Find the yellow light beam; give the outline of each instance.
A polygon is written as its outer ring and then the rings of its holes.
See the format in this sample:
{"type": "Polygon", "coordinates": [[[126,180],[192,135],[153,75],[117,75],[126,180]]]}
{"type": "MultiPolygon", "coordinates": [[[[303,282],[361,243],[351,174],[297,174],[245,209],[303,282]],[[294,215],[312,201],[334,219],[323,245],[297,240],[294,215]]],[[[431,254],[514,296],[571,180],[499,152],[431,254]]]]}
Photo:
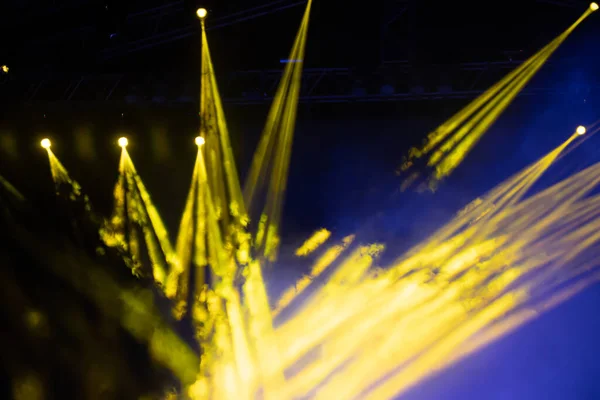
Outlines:
{"type": "Polygon", "coordinates": [[[123,137],[117,141],[122,150],[119,165],[119,174],[114,191],[114,206],[113,215],[101,231],[101,235],[106,244],[110,246],[122,247],[131,255],[133,263],[131,267],[134,271],[144,274],[151,274],[156,282],[165,290],[169,264],[174,263],[176,257],[166,229],[158,211],[151,201],[150,195],[144,185],[126,149],[128,142],[127,138],[123,137]],[[146,268],[142,251],[142,242],[140,242],[140,232],[143,238],[151,266],[151,270],[146,268]]]}
{"type": "MultiPolygon", "coordinates": [[[[593,11],[589,7],[579,19],[564,32],[487,91],[472,102],[427,136],[426,144],[420,149],[413,148],[409,153],[407,162],[402,166],[403,171],[412,168],[414,158],[429,156],[428,165],[434,168],[434,173],[430,180],[430,187],[435,188],[438,182],[451,173],[465,157],[477,142],[524,87],[577,26],[593,11]]],[[[413,173],[403,182],[403,189],[413,183],[417,173],[413,173]]]]}
{"type": "MultiPolygon", "coordinates": [[[[471,230],[454,230],[436,245],[443,247],[447,241],[456,242],[437,255],[434,247],[428,247],[413,265],[411,274],[384,273],[371,279],[353,268],[341,268],[328,285],[314,295],[308,304],[275,331],[282,354],[280,369],[286,369],[314,350],[321,349],[320,353],[285,383],[284,397],[307,397],[318,386],[317,398],[353,398],[362,393],[369,398],[389,398],[394,393],[401,393],[455,358],[474,334],[503,321],[504,317],[519,311],[534,293],[544,293],[559,284],[567,282],[562,264],[573,261],[600,241],[597,228],[600,224],[600,199],[586,197],[600,182],[600,164],[587,169],[529,198],[524,198],[528,186],[561,151],[560,147],[518,175],[510,185],[503,184],[491,193],[502,193],[490,220],[476,219],[471,230]],[[296,332],[304,326],[314,327],[299,337],[296,332]],[[482,230],[479,226],[488,224],[494,227],[482,230]],[[395,375],[397,379],[381,379],[395,375]],[[372,392],[364,391],[376,387],[372,392]]],[[[583,264],[571,278],[578,278],[588,268],[583,264]]]]}
{"type": "Polygon", "coordinates": [[[216,207],[217,217],[226,219],[226,225],[229,225],[227,216],[231,216],[237,225],[246,226],[248,218],[242,196],[240,183],[231,145],[227,126],[212,62],[203,18],[201,22],[202,30],[202,60],[201,83],[201,106],[200,110],[201,120],[201,131],[206,142],[206,155],[211,174],[209,180],[216,207]]]}
{"type": "MultiPolygon", "coordinates": [[[[303,62],[287,64],[272,105],[259,145],[253,159],[249,175],[244,187],[244,199],[249,210],[253,209],[256,198],[261,188],[266,186],[266,204],[262,209],[256,229],[254,245],[264,260],[275,261],[279,245],[279,235],[282,210],[287,182],[300,88],[303,62]],[[271,161],[271,169],[267,169],[271,161]]],[[[291,52],[290,59],[303,60],[304,58],[309,19],[312,1],[308,1],[305,13],[291,52]]]]}
{"type": "Polygon", "coordinates": [[[308,288],[310,284],[324,272],[327,268],[331,266],[344,250],[353,242],[355,237],[353,234],[343,239],[341,244],[332,246],[323,253],[317,260],[313,266],[310,275],[301,278],[291,287],[286,290],[282,295],[273,311],[273,317],[277,316],[297,298],[302,293],[308,288]]]}
{"type": "Polygon", "coordinates": [[[295,255],[301,257],[307,256],[316,250],[320,246],[330,238],[331,232],[326,229],[321,229],[317,231],[309,238],[296,250],[295,255]]]}

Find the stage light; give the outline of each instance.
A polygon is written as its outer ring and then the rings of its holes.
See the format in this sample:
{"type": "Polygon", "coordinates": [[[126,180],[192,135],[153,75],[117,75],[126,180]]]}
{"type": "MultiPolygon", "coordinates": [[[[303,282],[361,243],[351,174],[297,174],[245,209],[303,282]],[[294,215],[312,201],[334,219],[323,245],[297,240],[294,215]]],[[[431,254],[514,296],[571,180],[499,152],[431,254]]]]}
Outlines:
{"type": "Polygon", "coordinates": [[[204,19],[207,15],[207,10],[204,8],[199,8],[196,13],[197,15],[200,19],[204,19]]]}
{"type": "Polygon", "coordinates": [[[593,2],[590,5],[590,7],[591,11],[595,11],[599,9],[599,5],[597,3],[593,2]]]}
{"type": "Polygon", "coordinates": [[[48,138],[44,138],[41,142],[41,147],[45,149],[49,149],[51,146],[51,142],[48,138]]]}
{"type": "Polygon", "coordinates": [[[195,138],[195,142],[197,146],[201,146],[205,144],[205,139],[203,137],[199,136],[195,138]]]}
{"type": "Polygon", "coordinates": [[[122,137],[118,139],[118,143],[120,147],[125,148],[128,144],[128,139],[126,137],[122,137]]]}
{"type": "Polygon", "coordinates": [[[9,67],[7,65],[3,65],[0,67],[3,73],[8,73],[9,71],[9,67]]]}
{"type": "Polygon", "coordinates": [[[576,132],[578,135],[582,135],[586,133],[586,128],[583,126],[578,126],[576,130],[576,132]]]}

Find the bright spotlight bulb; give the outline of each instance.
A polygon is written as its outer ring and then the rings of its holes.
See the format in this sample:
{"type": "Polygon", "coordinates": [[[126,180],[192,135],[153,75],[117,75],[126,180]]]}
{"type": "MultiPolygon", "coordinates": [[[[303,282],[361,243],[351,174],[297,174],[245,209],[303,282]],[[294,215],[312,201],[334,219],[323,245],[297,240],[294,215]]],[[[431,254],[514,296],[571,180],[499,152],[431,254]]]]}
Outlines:
{"type": "Polygon", "coordinates": [[[583,126],[578,126],[576,130],[576,133],[580,135],[584,135],[586,132],[586,128],[583,126]]]}
{"type": "Polygon", "coordinates": [[[126,137],[122,137],[118,139],[118,143],[120,147],[125,148],[128,144],[128,139],[126,137]]]}
{"type": "Polygon", "coordinates": [[[205,144],[205,139],[203,137],[199,136],[195,138],[195,142],[197,146],[201,146],[205,144]]]}
{"type": "Polygon", "coordinates": [[[600,6],[597,3],[593,2],[590,4],[590,8],[593,12],[594,11],[598,10],[600,6]]]}
{"type": "Polygon", "coordinates": [[[48,138],[44,138],[41,142],[41,147],[45,149],[49,149],[51,146],[51,142],[48,138]]]}
{"type": "Polygon", "coordinates": [[[207,10],[204,8],[199,8],[196,13],[197,15],[200,19],[204,19],[207,15],[207,10]]]}

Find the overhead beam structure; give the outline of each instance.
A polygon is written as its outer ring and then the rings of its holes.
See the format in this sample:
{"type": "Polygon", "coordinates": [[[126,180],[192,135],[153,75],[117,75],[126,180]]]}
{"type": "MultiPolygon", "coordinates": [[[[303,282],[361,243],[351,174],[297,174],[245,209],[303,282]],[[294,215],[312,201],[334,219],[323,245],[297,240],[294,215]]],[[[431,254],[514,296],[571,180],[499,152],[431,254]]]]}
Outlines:
{"type": "Polygon", "coordinates": [[[587,2],[576,0],[536,0],[536,2],[541,3],[545,3],[554,5],[564,7],[570,8],[585,7],[586,3],[587,2]]]}
{"type": "MultiPolygon", "coordinates": [[[[409,28],[409,43],[395,43],[392,31],[395,27],[407,25],[412,20],[415,0],[385,0],[383,18],[381,22],[381,56],[372,69],[359,71],[353,66],[344,65],[340,68],[305,68],[300,103],[384,102],[476,97],[521,62],[506,52],[505,61],[467,63],[455,65],[422,66],[414,56],[414,32],[409,28]],[[412,79],[416,69],[423,80],[412,79]]],[[[176,106],[197,101],[192,93],[178,93],[176,87],[186,87],[179,76],[159,76],[163,90],[157,90],[157,77],[144,78],[144,73],[109,74],[64,72],[46,68],[44,72],[33,70],[29,74],[22,70],[0,77],[0,101],[32,103],[40,102],[63,103],[79,102],[90,103],[110,102],[129,104],[147,104],[156,103],[176,106]]],[[[158,6],[127,14],[123,35],[96,54],[101,59],[112,59],[131,53],[167,44],[199,33],[194,19],[189,20],[185,0],[176,0],[158,6]]],[[[238,104],[259,104],[271,102],[284,66],[280,69],[238,71],[219,78],[224,102],[238,104]]],[[[207,30],[228,26],[305,4],[307,0],[271,0],[257,6],[223,16],[215,16],[207,20],[207,30]]],[[[67,37],[71,40],[79,40],[84,47],[87,35],[94,32],[93,27],[78,27],[77,31],[54,35],[35,41],[38,46],[48,48],[67,37]]],[[[523,91],[523,95],[547,94],[564,90],[553,85],[549,88],[534,84],[523,91]]],[[[534,0],[538,2],[564,7],[577,7],[582,5],[574,0],[534,0]]],[[[551,61],[544,69],[551,69],[555,62],[551,61]]],[[[589,90],[596,91],[598,86],[592,86],[589,90]]],[[[35,49],[24,46],[31,52],[35,49]]],[[[513,54],[522,58],[524,54],[513,54]]]]}
{"type": "MultiPolygon", "coordinates": [[[[97,55],[99,60],[107,60],[117,58],[132,53],[172,43],[179,40],[198,35],[198,29],[194,14],[187,8],[184,0],[177,0],[154,7],[128,13],[124,18],[123,27],[124,32],[114,31],[103,32],[104,36],[103,45],[97,55]]],[[[292,8],[297,8],[306,4],[307,0],[272,0],[263,4],[222,16],[212,16],[207,21],[206,31],[221,28],[258,18],[292,8]]],[[[67,42],[82,49],[98,35],[98,28],[90,24],[46,35],[29,41],[22,46],[28,52],[32,52],[39,48],[52,47],[67,42]]]]}
{"type": "MultiPolygon", "coordinates": [[[[108,36],[98,54],[100,60],[114,59],[132,53],[172,43],[199,34],[194,20],[190,16],[184,0],[176,0],[150,8],[129,12],[124,18],[123,26],[127,32],[103,32],[108,36]]],[[[397,40],[390,40],[390,29],[397,25],[408,26],[415,22],[415,16],[410,12],[414,7],[415,0],[386,0],[382,2],[381,39],[381,61],[397,60],[398,46],[397,40]]],[[[30,52],[64,43],[84,49],[97,40],[98,28],[89,24],[64,30],[47,33],[40,37],[29,40],[20,47],[30,52]]],[[[292,8],[297,8],[306,4],[306,0],[266,0],[263,4],[222,16],[214,15],[207,22],[207,30],[218,29],[258,18],[292,8]]],[[[582,7],[582,3],[574,0],[534,0],[535,2],[570,8],[582,7]]],[[[50,7],[36,12],[46,14],[59,12],[63,9],[59,7],[50,7]]],[[[400,49],[402,53],[411,52],[409,39],[408,48],[400,49]]],[[[407,46],[404,42],[401,46],[407,46]]]]}
{"type": "MultiPolygon", "coordinates": [[[[464,99],[476,97],[518,65],[520,61],[484,62],[465,63],[454,66],[430,66],[426,72],[426,83],[422,85],[413,85],[411,77],[412,66],[407,62],[386,63],[365,80],[362,74],[358,80],[354,70],[350,68],[306,68],[303,73],[300,103],[311,103],[378,102],[431,100],[438,99],[464,99]]],[[[31,104],[40,103],[99,103],[110,102],[118,104],[143,105],[183,105],[197,102],[195,98],[173,89],[168,92],[158,91],[152,84],[152,77],[148,77],[148,85],[140,85],[140,73],[120,74],[57,74],[35,75],[26,76],[20,75],[5,81],[0,92],[0,101],[31,104]]],[[[242,70],[220,77],[223,102],[237,104],[262,104],[271,102],[282,74],[280,69],[264,70],[242,70]]],[[[534,83],[523,90],[522,95],[546,95],[558,92],[568,95],[569,89],[566,81],[564,86],[554,83],[550,88],[534,83]]],[[[554,70],[565,68],[566,64],[576,64],[577,60],[559,60],[547,64],[542,73],[552,77],[554,70]]],[[[181,77],[175,75],[163,77],[163,82],[168,88],[183,87],[179,81],[181,77]]],[[[600,92],[600,81],[589,86],[589,92],[600,92]]]]}
{"type": "MultiPolygon", "coordinates": [[[[170,43],[176,41],[193,36],[198,34],[197,24],[191,21],[173,26],[168,20],[185,12],[182,1],[176,1],[157,10],[128,15],[127,22],[132,24],[141,18],[147,19],[150,15],[153,19],[152,30],[141,31],[137,37],[130,37],[126,43],[101,51],[101,58],[108,59],[170,43]]],[[[227,15],[208,19],[206,23],[206,31],[221,28],[282,11],[288,9],[306,5],[307,0],[275,0],[267,3],[227,15]]]]}

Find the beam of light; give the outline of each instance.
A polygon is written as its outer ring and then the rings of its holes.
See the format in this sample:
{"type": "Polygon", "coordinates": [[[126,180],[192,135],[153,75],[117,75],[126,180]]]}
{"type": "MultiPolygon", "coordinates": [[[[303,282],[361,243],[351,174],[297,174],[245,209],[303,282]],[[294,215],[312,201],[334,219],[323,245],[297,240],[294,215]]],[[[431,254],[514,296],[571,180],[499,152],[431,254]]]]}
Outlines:
{"type": "Polygon", "coordinates": [[[178,319],[189,313],[197,330],[197,339],[200,344],[203,356],[196,381],[188,391],[189,395],[199,398],[211,397],[218,398],[248,398],[250,389],[255,385],[255,371],[253,358],[248,340],[245,317],[239,293],[234,288],[236,265],[233,252],[227,248],[220,225],[203,153],[204,146],[199,145],[191,183],[177,239],[175,261],[167,279],[166,294],[175,301],[174,314],[178,319]],[[191,281],[192,271],[196,280],[191,281]]]}
{"type": "Polygon", "coordinates": [[[120,138],[118,142],[122,149],[119,166],[119,174],[114,191],[114,206],[113,215],[102,231],[102,236],[106,244],[112,247],[121,247],[128,251],[132,258],[132,269],[142,274],[151,274],[157,283],[163,287],[166,283],[166,279],[170,264],[174,262],[175,253],[169,239],[169,235],[157,209],[152,203],[151,198],[136,169],[126,149],[127,143],[127,138],[120,138]],[[152,270],[144,270],[144,258],[140,241],[140,230],[152,270]]]}
{"type": "MultiPolygon", "coordinates": [[[[193,308],[200,311],[195,323],[212,327],[204,330],[198,338],[206,354],[219,354],[200,366],[198,378],[190,393],[207,393],[217,398],[221,396],[236,398],[260,389],[265,399],[279,399],[278,390],[284,380],[283,371],[273,368],[278,362],[278,350],[272,347],[273,334],[271,310],[259,262],[250,257],[250,235],[245,231],[249,221],[234,161],[203,22],[202,23],[201,131],[206,142],[198,152],[193,178],[178,236],[176,267],[167,281],[167,295],[176,297],[179,304],[185,304],[189,293],[188,271],[192,265],[195,271],[204,270],[196,276],[211,276],[211,287],[205,287],[206,299],[195,301],[193,308]],[[245,279],[242,290],[247,318],[242,317],[241,296],[237,295],[235,276],[241,272],[245,279]],[[199,251],[206,251],[206,259],[210,269],[192,263],[199,251]],[[222,320],[228,321],[228,325],[218,322],[222,320]]],[[[276,199],[268,214],[271,218],[269,224],[273,226],[274,216],[281,214],[281,194],[274,195],[273,191],[282,192],[285,185],[295,113],[300,82],[300,70],[296,68],[286,79],[297,83],[291,94],[281,93],[279,101],[284,104],[283,94],[291,96],[295,101],[285,103],[284,137],[281,155],[274,160],[270,199],[276,199]],[[285,177],[277,175],[283,169],[285,177]]],[[[309,2],[295,48],[303,53],[306,28],[310,6],[309,2]]],[[[196,281],[197,288],[204,282],[196,281]]],[[[268,237],[273,238],[272,228],[268,237]]]]}
{"type": "Polygon", "coordinates": [[[307,256],[312,253],[324,243],[328,240],[332,233],[326,229],[321,229],[317,231],[309,238],[296,250],[295,255],[301,257],[307,256]]]}
{"type": "MultiPolygon", "coordinates": [[[[496,227],[493,231],[485,230],[475,243],[464,247],[453,257],[428,259],[424,253],[419,264],[413,264],[412,274],[400,273],[397,287],[390,282],[389,298],[369,299],[368,292],[358,291],[360,300],[367,305],[352,318],[343,321],[350,329],[339,329],[339,333],[348,337],[333,335],[324,362],[330,364],[328,368],[316,365],[287,384],[296,389],[295,395],[304,394],[324,379],[327,374],[351,361],[338,375],[338,379],[329,381],[320,387],[317,398],[326,398],[335,392],[337,398],[351,398],[366,390],[364,398],[390,398],[421,380],[442,366],[447,366],[446,359],[452,359],[456,346],[467,343],[468,337],[495,321],[502,321],[502,316],[521,306],[533,292],[546,284],[550,276],[563,273],[562,262],[556,263],[554,268],[547,268],[548,261],[572,261],[600,240],[597,234],[590,237],[586,231],[595,231],[600,221],[597,217],[590,217],[590,209],[578,210],[582,203],[589,207],[595,206],[595,201],[583,199],[600,181],[597,177],[599,164],[519,204],[507,202],[514,211],[499,213],[502,217],[488,223],[496,227]],[[549,241],[548,234],[572,218],[576,220],[570,227],[572,240],[582,243],[576,250],[570,242],[549,241]],[[378,329],[383,333],[402,332],[401,336],[389,337],[387,345],[361,343],[355,338],[363,337],[375,344],[378,329]],[[550,207],[538,215],[529,216],[542,205],[550,207]],[[402,287],[411,288],[408,293],[401,297],[402,287]],[[520,220],[519,215],[529,215],[526,221],[520,220]],[[588,215],[588,221],[582,221],[580,215],[588,215]],[[372,380],[364,378],[373,370],[372,380]],[[403,328],[402,320],[412,322],[403,328]],[[580,242],[585,235],[590,238],[586,241],[580,242]],[[537,271],[538,276],[527,276],[537,271]],[[383,379],[385,384],[376,384],[383,379]],[[376,388],[367,395],[371,387],[376,388]],[[359,334],[365,329],[364,337],[359,334]]],[[[342,310],[350,304],[356,307],[349,293],[345,293],[342,310]]],[[[379,285],[376,291],[378,297],[385,296],[386,291],[379,285]]],[[[405,270],[400,262],[390,273],[396,268],[405,270]]],[[[453,240],[462,244],[466,240],[453,240]]]]}
{"type": "Polygon", "coordinates": [[[243,290],[245,300],[242,308],[241,296],[235,288],[234,280],[236,272],[235,252],[228,248],[223,236],[216,209],[203,154],[203,147],[199,147],[185,210],[180,225],[176,249],[176,263],[167,281],[167,295],[176,301],[177,312],[184,313],[193,308],[192,319],[197,326],[202,326],[196,335],[204,355],[196,381],[187,393],[195,398],[250,398],[248,393],[254,393],[259,386],[267,398],[279,398],[269,388],[277,375],[282,376],[282,372],[268,367],[277,356],[277,352],[272,346],[272,323],[267,295],[259,264],[252,260],[245,270],[247,275],[243,290]],[[191,286],[190,275],[192,268],[196,275],[194,303],[189,305],[191,286]],[[211,286],[205,279],[210,276],[211,286]]]}
{"type": "MultiPolygon", "coordinates": [[[[296,312],[274,327],[272,317],[289,306],[294,298],[283,300],[271,311],[259,261],[250,259],[241,292],[235,282],[235,249],[228,248],[216,212],[202,149],[199,145],[189,194],[177,248],[177,263],[186,255],[196,269],[210,268],[211,286],[197,276],[196,287],[202,287],[193,304],[193,319],[203,354],[193,373],[186,369],[195,360],[165,327],[148,336],[143,326],[157,324],[140,293],[129,293],[94,274],[94,287],[100,284],[116,290],[128,305],[121,318],[123,326],[151,345],[153,353],[190,385],[187,393],[193,398],[250,399],[260,392],[264,399],[285,399],[308,397],[319,399],[387,399],[402,393],[432,374],[471,354],[600,279],[594,255],[600,243],[600,195],[593,194],[600,181],[600,162],[532,195],[531,188],[580,136],[576,131],[562,144],[458,213],[452,222],[376,274],[372,268],[385,246],[357,244],[336,266],[296,312]],[[201,248],[204,252],[201,264],[196,258],[201,248]]],[[[150,218],[137,207],[146,206],[133,164],[124,147],[119,168],[123,194],[126,218],[147,224],[150,218]]],[[[311,278],[319,277],[351,244],[352,237],[325,251],[312,268],[311,278]]],[[[312,282],[300,281],[300,292],[312,282]]],[[[101,295],[84,285],[95,296],[101,295]]]]}
{"type": "Polygon", "coordinates": [[[48,157],[51,173],[57,193],[58,194],[60,187],[69,187],[72,191],[69,198],[72,200],[81,194],[81,188],[78,182],[71,179],[67,170],[51,150],[51,144],[50,140],[46,138],[41,141],[41,146],[46,150],[48,157]]]}
{"type": "Polygon", "coordinates": [[[455,219],[432,235],[425,241],[403,256],[405,268],[401,273],[406,273],[425,257],[427,257],[427,261],[442,260],[446,258],[474,236],[477,231],[481,232],[486,229],[483,223],[499,213],[507,206],[512,205],[521,200],[525,194],[539,178],[558,158],[575,139],[577,135],[573,134],[565,142],[534,163],[498,185],[481,198],[476,199],[459,212],[455,219]],[[456,234],[464,230],[462,235],[456,234]],[[412,257],[418,253],[419,257],[412,257]]]}
{"type": "Polygon", "coordinates": [[[18,202],[22,202],[26,199],[25,198],[18,189],[17,189],[8,181],[2,176],[0,174],[0,186],[3,190],[4,191],[11,195],[14,200],[15,198],[18,202]]]}
{"type": "Polygon", "coordinates": [[[166,295],[170,298],[175,300],[175,308],[180,311],[175,313],[178,318],[182,318],[187,308],[190,267],[192,260],[192,254],[194,257],[194,263],[198,268],[197,282],[204,286],[204,268],[207,264],[207,258],[205,244],[205,240],[193,241],[197,237],[202,238],[206,231],[205,224],[204,208],[198,204],[198,200],[203,200],[203,196],[196,193],[201,190],[198,186],[199,164],[200,160],[199,156],[197,156],[183,214],[181,218],[177,237],[175,250],[176,258],[169,273],[167,280],[166,295]]]}
{"type": "MultiPolygon", "coordinates": [[[[257,149],[254,155],[249,174],[244,186],[244,199],[249,210],[256,209],[256,204],[259,196],[263,195],[262,191],[266,186],[266,204],[260,212],[260,217],[255,227],[256,231],[254,244],[257,249],[266,260],[275,261],[279,245],[279,235],[281,215],[287,181],[299,95],[301,85],[302,63],[288,63],[278,87],[257,149]]],[[[311,1],[308,1],[303,19],[294,43],[289,59],[302,60],[304,57],[311,6],[311,1]]]]}
{"type": "Polygon", "coordinates": [[[169,264],[173,262],[174,251],[170,241],[169,234],[156,207],[152,202],[150,195],[139,175],[136,170],[134,165],[125,148],[121,151],[124,152],[138,193],[145,211],[148,218],[146,223],[150,229],[146,229],[145,234],[147,237],[146,241],[149,248],[151,260],[152,261],[155,279],[159,284],[164,285],[169,264]],[[158,244],[159,248],[155,245],[158,244]]]}
{"type": "MultiPolygon", "coordinates": [[[[402,165],[401,170],[405,171],[412,170],[416,158],[428,157],[427,167],[433,169],[433,173],[429,178],[429,187],[434,190],[438,183],[455,169],[479,140],[545,63],[548,59],[573,31],[592,11],[589,7],[579,19],[564,32],[513,71],[427,136],[425,145],[421,149],[414,148],[410,150],[406,162],[402,165]]],[[[403,182],[402,188],[405,189],[412,185],[419,179],[421,172],[413,170],[403,182]]]]}
{"type": "Polygon", "coordinates": [[[217,216],[226,227],[238,227],[230,229],[235,231],[247,225],[248,219],[242,195],[240,183],[231,145],[227,126],[210,53],[204,22],[202,19],[202,58],[201,77],[200,108],[201,126],[200,131],[205,140],[205,150],[207,166],[210,173],[208,179],[213,195],[217,216]]]}
{"type": "Polygon", "coordinates": [[[284,369],[280,368],[283,362],[281,358],[282,348],[277,344],[267,292],[259,261],[252,261],[248,267],[248,275],[243,288],[249,315],[249,333],[255,350],[257,371],[259,386],[265,399],[278,399],[285,398],[281,392],[285,384],[284,369]]]}
{"type": "MultiPolygon", "coordinates": [[[[178,318],[189,314],[202,355],[198,361],[155,314],[147,294],[120,288],[97,271],[92,271],[92,282],[80,281],[72,270],[57,270],[102,306],[117,297],[125,307],[111,310],[136,338],[150,344],[155,358],[176,372],[191,399],[239,399],[390,399],[418,384],[433,373],[478,350],[536,316],[532,310],[544,311],[600,279],[596,257],[600,244],[600,196],[594,192],[600,182],[600,162],[545,189],[531,192],[542,175],[582,139],[579,128],[561,145],[464,208],[452,221],[388,265],[378,265],[385,244],[354,243],[354,236],[322,252],[308,276],[300,280],[271,308],[262,269],[276,254],[284,190],[286,185],[300,79],[301,66],[287,65],[251,168],[242,197],[203,24],[202,51],[201,133],[191,183],[174,250],[161,241],[159,212],[153,213],[150,198],[126,150],[127,142],[119,140],[122,151],[111,226],[143,272],[142,246],[146,244],[153,277],[162,284],[178,318]],[[265,186],[265,203],[253,237],[248,236],[246,208],[255,207],[265,186]],[[248,246],[254,238],[255,255],[248,246]],[[302,300],[299,294],[309,292],[302,300]]],[[[429,138],[430,166],[437,168],[436,179],[448,174],[560,43],[553,41],[539,58],[531,58],[505,82],[497,84],[478,105],[444,127],[456,133],[429,138]]],[[[310,0],[290,58],[303,59],[310,0]]],[[[327,240],[323,231],[298,254],[307,254],[327,240]]],[[[56,180],[69,178],[60,163],[56,167],[56,180]]],[[[57,255],[60,267],[75,265],[57,255]]]]}
{"type": "Polygon", "coordinates": [[[330,267],[354,240],[354,234],[343,239],[342,244],[335,245],[329,248],[317,259],[312,268],[309,276],[304,276],[297,281],[294,285],[286,290],[278,301],[273,313],[274,318],[278,315],[287,307],[301,294],[309,287],[312,282],[316,279],[329,267],[330,267]]]}
{"type": "MultiPolygon", "coordinates": [[[[195,187],[205,187],[202,200],[186,206],[185,216],[201,206],[207,227],[201,238],[193,237],[198,221],[182,221],[180,232],[190,232],[183,241],[194,248],[207,247],[209,268],[219,283],[206,291],[206,314],[196,320],[212,327],[212,338],[200,337],[205,354],[211,354],[189,393],[197,398],[231,398],[259,392],[265,398],[292,398],[305,397],[350,399],[358,396],[369,398],[389,398],[405,390],[459,357],[471,337],[503,324],[504,316],[518,316],[535,293],[551,291],[564,262],[574,262],[599,240],[588,232],[599,223],[592,211],[594,204],[582,204],[581,200],[597,182],[592,179],[596,171],[587,171],[532,197],[526,197],[539,178],[564,152],[577,136],[577,132],[562,145],[476,201],[429,239],[386,268],[374,271],[373,266],[384,245],[359,245],[337,264],[321,288],[316,288],[296,312],[274,328],[272,318],[284,312],[304,290],[338,258],[346,246],[334,247],[326,251],[313,268],[309,279],[302,279],[282,297],[271,312],[259,261],[247,258],[241,296],[225,272],[233,270],[231,259],[235,250],[222,234],[223,224],[219,226],[229,196],[226,174],[219,172],[224,148],[216,144],[205,148],[210,171],[200,161],[194,172],[195,187]],[[551,245],[551,250],[539,256],[541,244],[551,245]],[[561,243],[557,238],[558,231],[570,233],[561,243]],[[585,238],[577,247],[570,241],[585,238]],[[219,319],[229,320],[229,324],[218,324],[219,319]],[[245,310],[247,316],[241,319],[240,310],[245,310]]],[[[273,168],[277,171],[285,170],[288,158],[275,154],[280,148],[275,138],[275,118],[285,110],[284,101],[274,104],[255,157],[244,193],[247,207],[257,200],[258,186],[276,187],[279,177],[266,179],[267,159],[274,158],[273,168]]],[[[541,64],[534,59],[500,87],[506,93],[493,95],[478,107],[483,111],[472,121],[469,129],[494,122],[493,110],[505,107],[541,64]]],[[[260,246],[269,241],[269,214],[263,211],[254,240],[260,246]]],[[[287,73],[280,86],[281,100],[288,96],[294,73],[287,73]]],[[[475,143],[463,131],[448,148],[475,143]]],[[[203,126],[207,132],[219,123],[208,111],[203,126]]],[[[216,92],[205,85],[204,101],[216,92]]],[[[267,190],[267,210],[274,203],[267,190]]],[[[443,162],[444,157],[438,154],[435,162],[443,162]]],[[[268,259],[264,250],[258,258],[268,259]]],[[[518,323],[527,319],[512,318],[518,323]]],[[[198,197],[190,191],[190,199],[198,197]]]]}
{"type": "Polygon", "coordinates": [[[222,234],[212,195],[202,149],[199,146],[187,203],[181,222],[176,249],[178,262],[167,280],[167,295],[175,300],[178,313],[192,312],[192,319],[198,328],[197,337],[204,355],[196,382],[189,391],[190,396],[204,396],[197,393],[207,393],[207,397],[224,398],[248,398],[251,389],[255,384],[255,367],[249,344],[244,313],[239,293],[234,288],[234,278],[236,267],[233,253],[227,249],[222,234]],[[192,266],[196,277],[194,303],[189,307],[191,285],[190,278],[192,266]],[[210,276],[212,285],[208,288],[206,279],[210,276]]]}

